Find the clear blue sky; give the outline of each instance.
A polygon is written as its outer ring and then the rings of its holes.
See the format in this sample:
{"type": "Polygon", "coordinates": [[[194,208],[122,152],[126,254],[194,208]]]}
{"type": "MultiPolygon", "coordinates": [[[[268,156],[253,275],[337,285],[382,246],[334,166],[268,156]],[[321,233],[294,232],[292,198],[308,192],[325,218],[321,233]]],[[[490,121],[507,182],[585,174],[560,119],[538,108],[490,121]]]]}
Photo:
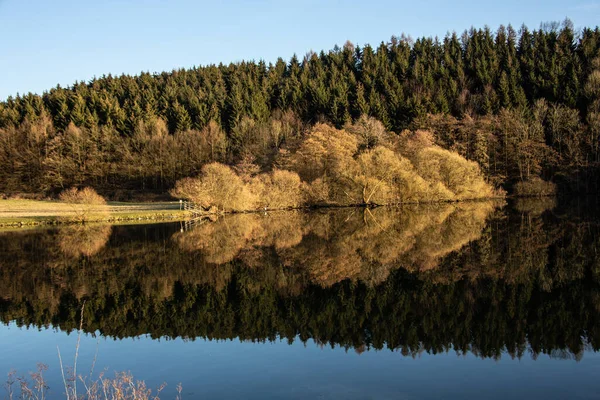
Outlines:
{"type": "Polygon", "coordinates": [[[465,28],[489,26],[494,30],[501,24],[511,23],[518,28],[523,22],[531,28],[538,28],[541,22],[562,20],[568,16],[577,28],[597,25],[600,20],[600,0],[557,0],[535,1],[525,0],[471,1],[325,0],[293,1],[281,0],[241,0],[219,1],[164,0],[0,0],[0,100],[18,93],[41,93],[59,84],[67,86],[78,80],[86,80],[105,74],[136,74],[143,70],[153,72],[213,63],[263,59],[269,63],[280,56],[287,60],[295,53],[302,57],[308,50],[327,50],[348,40],[356,44],[377,44],[403,32],[412,36],[444,36],[447,31],[462,32],[465,28]]]}

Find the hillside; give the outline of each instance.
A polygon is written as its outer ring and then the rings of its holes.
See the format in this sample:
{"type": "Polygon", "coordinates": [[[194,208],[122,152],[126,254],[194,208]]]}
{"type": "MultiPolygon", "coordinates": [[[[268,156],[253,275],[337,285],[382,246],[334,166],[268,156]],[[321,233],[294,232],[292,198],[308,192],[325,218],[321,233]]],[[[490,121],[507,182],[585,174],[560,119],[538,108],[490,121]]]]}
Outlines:
{"type": "Polygon", "coordinates": [[[87,82],[77,82],[69,88],[56,87],[41,95],[20,95],[0,103],[0,192],[9,195],[19,193],[54,194],[70,186],[91,186],[113,199],[126,199],[137,193],[166,193],[182,178],[198,175],[204,165],[215,162],[236,166],[256,165],[256,172],[272,172],[285,154],[293,154],[316,123],[327,123],[336,128],[348,127],[365,115],[380,121],[388,133],[399,135],[404,131],[430,130],[436,145],[477,162],[490,185],[529,194],[544,190],[545,181],[555,181],[561,189],[583,192],[596,191],[598,184],[600,117],[600,30],[596,27],[575,31],[568,20],[561,25],[549,23],[534,31],[527,28],[470,29],[462,34],[448,34],[444,39],[396,37],[376,47],[346,43],[343,47],[269,64],[262,62],[244,62],[133,76],[106,76],[87,82]]]}

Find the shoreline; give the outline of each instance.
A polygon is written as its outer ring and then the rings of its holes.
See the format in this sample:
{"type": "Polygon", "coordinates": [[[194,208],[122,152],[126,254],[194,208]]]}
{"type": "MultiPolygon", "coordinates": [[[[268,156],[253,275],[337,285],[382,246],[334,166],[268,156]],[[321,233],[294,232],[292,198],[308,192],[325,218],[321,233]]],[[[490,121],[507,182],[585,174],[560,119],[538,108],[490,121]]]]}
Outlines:
{"type": "MultiPolygon", "coordinates": [[[[515,197],[507,196],[505,197],[498,197],[475,199],[468,199],[456,201],[436,201],[399,203],[382,205],[378,204],[351,204],[347,205],[325,204],[288,208],[235,211],[218,211],[214,212],[204,211],[195,212],[190,210],[181,210],[175,206],[179,207],[179,203],[169,203],[170,208],[155,208],[167,203],[139,203],[111,205],[112,213],[108,215],[91,214],[86,220],[76,220],[71,216],[65,213],[53,213],[56,215],[46,215],[42,213],[35,215],[35,211],[30,211],[21,215],[7,216],[2,215],[2,204],[0,200],[0,228],[18,228],[42,226],[54,226],[105,223],[152,222],[179,221],[207,218],[215,216],[234,214],[248,214],[265,212],[330,209],[337,208],[368,208],[413,206],[417,205],[432,206],[440,204],[480,202],[488,201],[493,202],[504,202],[515,197]],[[137,209],[135,207],[150,207],[151,210],[137,209]],[[119,206],[127,209],[122,211],[118,210],[119,206]]],[[[14,203],[21,200],[13,200],[14,203]]]]}
{"type": "Polygon", "coordinates": [[[187,211],[181,211],[176,213],[154,213],[135,215],[125,215],[123,216],[115,215],[105,218],[94,218],[84,221],[73,220],[65,216],[48,216],[6,217],[0,217],[0,228],[21,227],[50,226],[77,225],[103,223],[124,223],[138,221],[154,221],[158,222],[167,221],[183,221],[191,217],[187,211]]]}
{"type": "Polygon", "coordinates": [[[184,220],[190,216],[189,211],[181,210],[179,202],[126,203],[122,202],[110,202],[105,206],[93,206],[87,211],[83,221],[73,205],[56,201],[32,200],[0,200],[0,228],[7,227],[50,226],[95,223],[113,223],[139,221],[155,221],[184,220]]]}

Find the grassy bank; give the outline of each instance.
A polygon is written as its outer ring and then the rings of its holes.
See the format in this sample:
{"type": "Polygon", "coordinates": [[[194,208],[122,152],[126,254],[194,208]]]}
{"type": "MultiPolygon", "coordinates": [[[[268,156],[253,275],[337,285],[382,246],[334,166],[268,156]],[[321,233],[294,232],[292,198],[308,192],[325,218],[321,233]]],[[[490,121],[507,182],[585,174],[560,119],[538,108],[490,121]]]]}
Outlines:
{"type": "MultiPolygon", "coordinates": [[[[206,218],[216,215],[264,212],[264,210],[258,209],[239,211],[225,210],[197,211],[180,210],[180,204],[175,202],[134,203],[123,202],[108,202],[106,206],[90,206],[89,213],[85,218],[85,224],[107,222],[125,224],[140,221],[179,221],[191,218],[206,218]]],[[[78,219],[77,211],[73,211],[73,205],[56,201],[22,200],[0,200],[0,229],[34,227],[40,225],[54,225],[75,224],[84,222],[78,219]]],[[[378,207],[392,207],[419,204],[427,205],[463,202],[477,202],[481,201],[504,202],[505,197],[491,197],[484,199],[453,201],[433,201],[397,203],[380,205],[370,204],[351,204],[345,205],[323,204],[307,206],[272,208],[268,211],[277,211],[307,209],[330,208],[365,207],[369,208],[378,207]]]]}
{"type": "MultiPolygon", "coordinates": [[[[0,200],[0,227],[17,226],[50,225],[76,222],[78,213],[74,205],[57,201],[20,200],[0,200]]],[[[181,220],[186,218],[190,213],[180,210],[179,202],[138,203],[110,202],[105,205],[98,205],[90,206],[86,218],[86,222],[109,222],[151,220],[181,220]]]]}

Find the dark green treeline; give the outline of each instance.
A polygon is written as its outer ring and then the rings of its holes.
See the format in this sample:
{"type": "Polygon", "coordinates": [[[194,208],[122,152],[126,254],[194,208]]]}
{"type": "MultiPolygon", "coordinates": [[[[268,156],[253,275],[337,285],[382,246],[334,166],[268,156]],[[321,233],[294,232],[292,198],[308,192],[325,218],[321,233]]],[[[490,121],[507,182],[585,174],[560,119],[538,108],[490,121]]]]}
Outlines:
{"type": "Polygon", "coordinates": [[[197,174],[205,162],[218,161],[236,164],[250,160],[266,171],[275,164],[274,156],[280,149],[293,148],[293,140],[304,133],[306,126],[323,120],[340,127],[366,114],[380,120],[388,130],[398,133],[407,128],[432,128],[439,143],[479,162],[492,181],[510,187],[510,183],[536,176],[568,183],[578,189],[593,190],[600,153],[600,30],[596,27],[576,32],[568,20],[561,24],[546,24],[536,31],[526,28],[472,29],[460,35],[450,34],[442,39],[396,37],[375,47],[348,44],[331,50],[267,64],[261,61],[209,66],[134,76],[105,76],[65,88],[56,87],[41,95],[26,94],[0,102],[0,192],[50,192],[74,185],[90,185],[115,197],[118,190],[166,192],[178,178],[197,174]],[[515,159],[510,155],[523,153],[536,160],[515,159]]]}
{"type": "MultiPolygon", "coordinates": [[[[545,204],[531,203],[494,212],[487,224],[474,226],[477,238],[431,263],[431,258],[402,256],[410,253],[365,253],[365,248],[355,249],[355,243],[366,241],[352,234],[368,224],[372,216],[339,211],[310,217],[302,226],[305,237],[284,243],[248,242],[246,247],[235,249],[231,257],[216,256],[202,243],[197,250],[183,249],[177,235],[189,235],[174,224],[143,227],[115,227],[108,231],[96,230],[92,236],[100,238],[101,246],[76,246],[68,243],[86,240],[82,231],[23,232],[0,235],[1,264],[0,273],[0,317],[3,322],[16,321],[20,325],[47,326],[51,324],[65,330],[78,329],[81,301],[85,300],[85,330],[117,338],[139,336],[258,340],[299,339],[363,350],[367,348],[399,349],[405,354],[416,354],[422,351],[439,352],[453,349],[486,357],[499,357],[504,350],[515,356],[549,354],[579,358],[585,348],[600,349],[600,265],[596,256],[600,248],[600,227],[585,216],[558,211],[548,212],[545,204]],[[333,280],[323,280],[309,260],[311,253],[321,254],[320,247],[331,249],[331,260],[322,259],[322,265],[347,265],[345,274],[333,280]],[[309,230],[318,223],[321,237],[309,230]],[[339,250],[360,253],[358,259],[339,250]],[[379,280],[380,270],[389,271],[379,280]]],[[[406,243],[412,240],[381,214],[374,216],[386,236],[401,236],[406,243]]],[[[436,217],[445,235],[455,216],[436,217]]]]}

